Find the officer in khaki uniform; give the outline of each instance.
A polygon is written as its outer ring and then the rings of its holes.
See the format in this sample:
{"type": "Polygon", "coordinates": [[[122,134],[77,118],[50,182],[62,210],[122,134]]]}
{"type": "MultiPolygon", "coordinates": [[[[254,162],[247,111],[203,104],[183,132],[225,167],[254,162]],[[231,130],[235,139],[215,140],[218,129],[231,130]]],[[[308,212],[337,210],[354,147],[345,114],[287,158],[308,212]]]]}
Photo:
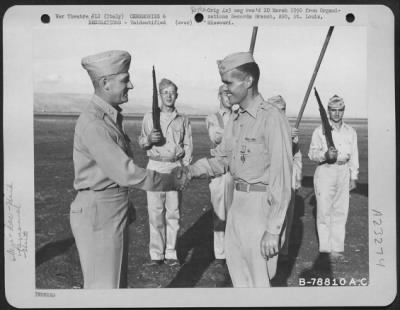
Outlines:
{"type": "Polygon", "coordinates": [[[129,138],[124,132],[120,105],[128,100],[128,91],[133,88],[128,71],[131,60],[130,53],[123,51],[108,51],[82,58],[82,65],[87,71],[94,86],[94,94],[89,104],[79,117],[75,129],[73,155],[75,177],[74,182],[74,187],[78,192],[76,197],[71,206],[70,221],[80,259],[84,280],[84,288],[95,289],[123,288],[127,286],[128,220],[128,185],[145,190],[151,189],[174,190],[180,187],[173,175],[162,174],[135,166],[129,138]]]}
{"type": "Polygon", "coordinates": [[[276,275],[277,259],[285,216],[291,195],[292,161],[292,146],[289,123],[286,118],[277,107],[266,102],[258,92],[259,68],[250,52],[231,54],[218,63],[219,70],[222,82],[226,85],[228,98],[231,104],[239,104],[240,108],[239,112],[232,115],[227,124],[221,144],[216,149],[216,158],[201,159],[186,169],[181,169],[181,174],[189,178],[203,175],[210,176],[218,176],[230,171],[235,181],[235,187],[232,205],[228,213],[225,240],[226,261],[234,287],[270,287],[270,280],[276,275]]]}
{"type": "MultiPolygon", "coordinates": [[[[226,216],[233,199],[233,188],[234,184],[232,175],[228,172],[218,177],[212,178],[209,183],[210,193],[210,198],[213,209],[214,248],[214,254],[218,265],[224,265],[226,259],[224,245],[225,236],[226,216]]],[[[211,156],[215,157],[215,148],[221,143],[224,129],[232,113],[232,108],[228,98],[224,92],[225,90],[225,85],[220,85],[218,93],[218,97],[221,105],[218,112],[211,114],[206,117],[206,125],[212,145],[210,152],[211,156]]]]}
{"type": "MultiPolygon", "coordinates": [[[[191,126],[188,117],[177,111],[175,104],[178,94],[178,88],[176,84],[167,79],[162,79],[159,84],[159,90],[161,101],[160,123],[162,134],[165,140],[165,144],[157,146],[157,143],[161,142],[161,133],[154,130],[151,112],[145,114],[143,120],[141,134],[139,138],[139,145],[146,150],[149,158],[147,169],[153,170],[163,173],[170,173],[174,167],[183,165],[186,166],[192,161],[192,154],[193,148],[191,126]]],[[[180,210],[181,194],[177,191],[153,191],[147,191],[147,198],[149,219],[150,237],[149,249],[151,260],[147,265],[159,265],[164,262],[171,266],[179,265],[176,248],[177,237],[180,226],[180,210]]]]}

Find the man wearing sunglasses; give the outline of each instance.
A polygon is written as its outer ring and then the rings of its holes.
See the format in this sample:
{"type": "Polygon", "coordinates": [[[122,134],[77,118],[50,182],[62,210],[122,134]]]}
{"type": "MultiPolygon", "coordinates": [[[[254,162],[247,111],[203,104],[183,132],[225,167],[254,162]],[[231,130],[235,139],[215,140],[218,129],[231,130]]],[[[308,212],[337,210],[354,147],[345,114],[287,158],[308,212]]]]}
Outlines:
{"type": "Polygon", "coordinates": [[[359,164],[356,131],[350,126],[342,121],[345,109],[345,105],[343,99],[336,95],[329,99],[328,106],[328,115],[332,129],[332,136],[335,147],[328,150],[326,139],[321,125],[315,129],[313,133],[309,153],[309,158],[319,163],[314,175],[314,186],[317,203],[317,227],[319,242],[319,249],[320,253],[327,253],[332,262],[345,262],[344,255],[345,226],[347,220],[349,205],[349,191],[355,189],[358,176],[359,164]]]}

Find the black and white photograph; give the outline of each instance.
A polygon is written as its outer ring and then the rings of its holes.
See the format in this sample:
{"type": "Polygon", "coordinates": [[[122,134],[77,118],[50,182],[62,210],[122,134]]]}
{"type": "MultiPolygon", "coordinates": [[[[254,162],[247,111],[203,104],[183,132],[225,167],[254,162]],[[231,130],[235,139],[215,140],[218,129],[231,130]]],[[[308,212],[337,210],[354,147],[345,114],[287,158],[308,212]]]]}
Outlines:
{"type": "Polygon", "coordinates": [[[373,11],[369,6],[188,5],[184,6],[74,6],[33,8],[30,15],[26,8],[17,7],[6,13],[4,34],[5,80],[5,237],[6,289],[9,303],[26,308],[28,304],[15,302],[15,290],[23,273],[29,274],[26,285],[34,305],[70,308],[80,298],[89,306],[221,306],[372,305],[371,290],[385,292],[376,304],[390,303],[396,295],[395,200],[395,161],[394,105],[393,38],[381,34],[394,25],[393,16],[377,27],[373,21],[391,14],[384,5],[373,11]],[[24,28],[30,29],[19,40],[24,40],[25,49],[14,51],[11,38],[23,33],[24,28]],[[360,302],[345,298],[351,289],[360,302]],[[15,79],[23,72],[27,75],[17,83],[15,79]],[[373,60],[385,56],[380,66],[373,60]],[[283,297],[290,291],[294,299],[283,297]],[[20,82],[29,86],[19,90],[20,82]],[[17,269],[21,275],[11,275],[17,269]]]}

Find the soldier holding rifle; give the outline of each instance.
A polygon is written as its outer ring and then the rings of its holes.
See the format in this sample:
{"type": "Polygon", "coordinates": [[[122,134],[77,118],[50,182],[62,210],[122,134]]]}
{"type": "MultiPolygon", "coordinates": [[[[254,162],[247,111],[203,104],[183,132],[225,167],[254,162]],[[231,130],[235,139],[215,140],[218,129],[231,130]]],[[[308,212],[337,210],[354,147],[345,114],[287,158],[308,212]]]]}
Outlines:
{"type": "Polygon", "coordinates": [[[314,187],[317,203],[317,227],[319,242],[319,251],[328,255],[332,262],[340,262],[344,261],[344,253],[345,227],[347,219],[349,206],[349,192],[356,187],[356,181],[358,177],[359,162],[358,159],[357,136],[356,131],[350,126],[342,121],[345,109],[345,105],[343,99],[336,95],[329,99],[328,108],[329,120],[327,119],[325,111],[316,92],[317,99],[319,103],[323,124],[314,130],[308,155],[311,160],[318,162],[314,177],[314,187]]]}
{"type": "Polygon", "coordinates": [[[84,288],[94,289],[127,288],[128,236],[129,212],[128,187],[134,187],[144,190],[174,190],[181,189],[184,180],[177,180],[173,175],[160,173],[139,167],[134,163],[130,140],[123,129],[123,122],[120,105],[128,101],[128,91],[133,89],[128,70],[131,62],[131,55],[125,51],[108,51],[82,58],[82,67],[87,70],[94,87],[94,94],[88,106],[79,117],[75,129],[73,156],[75,177],[74,186],[78,193],[71,206],[70,221],[72,230],[78,251],[84,278],[84,288]]]}
{"type": "MultiPolygon", "coordinates": [[[[192,154],[193,148],[191,126],[188,117],[178,112],[175,106],[175,103],[178,96],[178,88],[176,84],[167,79],[162,79],[159,85],[159,92],[161,99],[161,110],[159,114],[157,112],[158,104],[154,100],[153,112],[144,115],[139,143],[142,148],[146,150],[149,158],[147,168],[162,173],[169,173],[177,166],[188,166],[192,160],[192,154]]],[[[177,191],[166,191],[151,190],[147,192],[147,198],[150,227],[150,238],[149,249],[151,261],[146,265],[151,265],[155,266],[160,265],[164,262],[170,266],[179,265],[176,249],[177,236],[179,228],[181,193],[177,191]]]]}

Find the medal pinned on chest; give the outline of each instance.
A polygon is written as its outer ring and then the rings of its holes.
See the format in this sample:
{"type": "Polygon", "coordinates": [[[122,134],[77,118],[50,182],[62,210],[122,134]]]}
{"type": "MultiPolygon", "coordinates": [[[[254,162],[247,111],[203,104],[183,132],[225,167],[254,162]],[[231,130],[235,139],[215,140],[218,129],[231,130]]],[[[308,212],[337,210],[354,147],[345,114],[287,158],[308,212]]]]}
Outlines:
{"type": "Polygon", "coordinates": [[[246,157],[245,155],[246,151],[246,145],[241,145],[240,153],[240,155],[241,153],[240,158],[243,164],[245,163],[246,157]]]}

